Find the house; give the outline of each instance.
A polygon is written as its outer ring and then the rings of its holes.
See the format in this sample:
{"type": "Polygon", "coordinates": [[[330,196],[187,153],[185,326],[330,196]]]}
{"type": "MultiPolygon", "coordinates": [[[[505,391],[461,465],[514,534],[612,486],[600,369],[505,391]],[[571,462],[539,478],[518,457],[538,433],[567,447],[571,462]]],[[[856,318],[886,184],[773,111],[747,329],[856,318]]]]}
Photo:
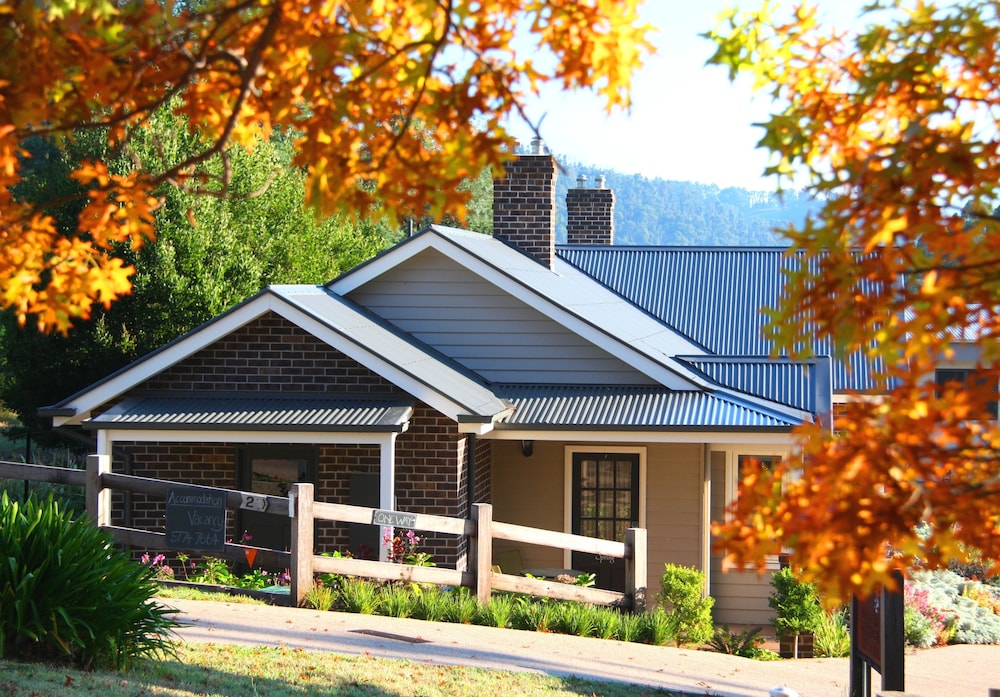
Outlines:
{"type": "MultiPolygon", "coordinates": [[[[323,286],[273,286],[145,357],[45,410],[57,427],[82,427],[94,435],[98,454],[111,454],[117,472],[281,495],[295,481],[314,482],[317,500],[463,517],[474,502],[491,502],[496,520],[619,540],[628,526],[648,529],[648,593],[656,594],[665,561],[707,569],[718,623],[767,623],[768,579],[751,572],[721,574],[711,551],[710,523],[735,495],[741,467],[786,453],[795,425],[828,417],[835,392],[850,386],[858,375],[822,356],[800,362],[768,358],[758,308],[773,303],[780,290],[781,249],[631,248],[613,246],[613,192],[602,187],[569,190],[568,245],[555,245],[555,162],[551,154],[521,154],[495,186],[494,237],[433,225],[323,286]]],[[[525,567],[567,567],[596,573],[600,588],[623,585],[622,565],[606,559],[528,547],[517,550],[525,567]]],[[[376,530],[327,524],[315,532],[320,550],[379,546],[376,530]]],[[[244,510],[230,525],[233,538],[246,531],[263,547],[287,545],[288,529],[244,510]]],[[[120,513],[138,528],[162,529],[163,506],[135,494],[120,513]]],[[[466,563],[466,540],[438,535],[422,542],[440,563],[466,563]]]]}

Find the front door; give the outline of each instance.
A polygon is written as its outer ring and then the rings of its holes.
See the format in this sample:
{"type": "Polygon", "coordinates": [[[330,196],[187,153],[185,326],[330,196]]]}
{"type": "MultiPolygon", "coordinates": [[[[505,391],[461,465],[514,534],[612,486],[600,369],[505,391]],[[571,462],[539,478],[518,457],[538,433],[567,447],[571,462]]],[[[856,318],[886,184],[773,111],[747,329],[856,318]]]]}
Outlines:
{"type": "MultiPolygon", "coordinates": [[[[267,495],[286,497],[293,483],[315,483],[317,455],[314,448],[298,446],[249,446],[240,450],[240,490],[267,495]]],[[[238,519],[237,542],[245,541],[249,545],[280,550],[290,550],[291,538],[291,523],[287,516],[241,510],[238,519]]]]}
{"type": "MultiPolygon", "coordinates": [[[[572,532],[585,536],[624,542],[626,529],[639,526],[639,455],[635,453],[574,453],[572,480],[572,532]]],[[[572,567],[577,570],[595,574],[596,587],[624,592],[625,588],[624,560],[577,552],[573,552],[572,567]]]]}

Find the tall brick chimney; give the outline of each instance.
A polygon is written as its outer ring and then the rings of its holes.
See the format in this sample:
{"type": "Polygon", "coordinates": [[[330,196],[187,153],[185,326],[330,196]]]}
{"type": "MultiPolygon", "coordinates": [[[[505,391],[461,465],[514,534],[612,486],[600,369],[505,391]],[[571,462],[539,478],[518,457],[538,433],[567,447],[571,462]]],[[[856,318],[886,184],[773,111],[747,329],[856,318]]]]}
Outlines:
{"type": "Polygon", "coordinates": [[[504,177],[494,180],[493,223],[493,236],[516,247],[549,268],[553,265],[555,236],[555,196],[557,169],[555,160],[538,138],[532,141],[531,154],[522,154],[506,165],[504,177]]]}
{"type": "Polygon", "coordinates": [[[586,188],[586,177],[581,175],[577,180],[577,188],[568,189],[566,200],[567,210],[567,244],[612,245],[614,236],[614,208],[615,200],[613,191],[605,187],[603,175],[597,178],[595,188],[586,188]]]}

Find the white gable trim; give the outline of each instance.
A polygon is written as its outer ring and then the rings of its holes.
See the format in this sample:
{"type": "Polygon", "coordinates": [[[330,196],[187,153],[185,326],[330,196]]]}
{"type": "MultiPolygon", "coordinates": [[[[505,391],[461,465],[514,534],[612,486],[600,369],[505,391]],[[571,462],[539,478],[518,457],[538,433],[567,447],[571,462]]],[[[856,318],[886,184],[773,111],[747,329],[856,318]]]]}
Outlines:
{"type": "MultiPolygon", "coordinates": [[[[310,314],[267,290],[116,373],[96,386],[76,394],[56,406],[61,410],[72,411],[72,415],[55,415],[52,422],[55,427],[79,424],[90,416],[93,409],[119,396],[269,312],[275,313],[388,380],[404,391],[455,421],[469,412],[469,408],[452,400],[411,373],[387,361],[373,350],[355,343],[342,333],[334,330],[310,314]]],[[[484,433],[491,429],[491,424],[481,425],[479,432],[484,433]]],[[[492,416],[500,419],[506,412],[492,416]]]]}
{"type": "Polygon", "coordinates": [[[255,320],[270,310],[272,296],[262,293],[238,306],[113,374],[107,379],[64,400],[57,406],[74,410],[74,416],[53,416],[53,427],[78,424],[91,416],[91,410],[123,394],[137,385],[164,371],[188,357],[255,320]]]}
{"type": "MultiPolygon", "coordinates": [[[[715,386],[675,362],[672,356],[664,355],[658,361],[583,319],[575,313],[551,301],[533,289],[487,261],[477,256],[430,228],[413,238],[340,277],[326,286],[343,297],[423,251],[432,249],[444,255],[481,278],[540,312],[545,316],[668,388],[680,390],[702,389],[715,390],[715,386]]],[[[677,353],[700,354],[705,350],[678,334],[678,341],[684,344],[677,353]]],[[[540,266],[539,273],[555,273],[540,266]]],[[[663,333],[672,333],[670,329],[661,324],[663,333]]]]}

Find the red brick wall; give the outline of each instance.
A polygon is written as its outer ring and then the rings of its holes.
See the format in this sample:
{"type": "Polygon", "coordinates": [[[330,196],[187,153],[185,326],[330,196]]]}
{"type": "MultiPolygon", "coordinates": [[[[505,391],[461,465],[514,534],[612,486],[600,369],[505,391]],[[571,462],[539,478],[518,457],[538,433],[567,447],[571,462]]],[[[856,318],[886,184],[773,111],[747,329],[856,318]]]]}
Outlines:
{"type": "MultiPolygon", "coordinates": [[[[276,315],[261,318],[145,382],[139,389],[170,391],[308,391],[384,393],[397,391],[391,383],[276,315]]],[[[408,431],[398,436],[396,452],[397,506],[400,510],[459,517],[467,514],[466,437],[458,432],[456,423],[418,402],[408,431]]],[[[116,443],[116,449],[128,452],[132,474],[226,488],[237,488],[238,451],[241,444],[158,443],[154,444],[116,443]]],[[[379,472],[379,447],[364,445],[317,445],[318,451],[316,500],[337,503],[349,503],[349,479],[351,472],[379,472]]],[[[135,527],[163,530],[164,504],[135,495],[129,508],[135,527]]],[[[464,543],[455,537],[429,535],[420,550],[431,552],[439,565],[451,565],[464,556],[464,543]]],[[[317,523],[317,551],[346,551],[348,542],[347,524],[317,523]]],[[[477,445],[477,490],[488,497],[489,450],[486,443],[477,445]]],[[[228,537],[236,540],[235,515],[230,514],[228,537]]],[[[119,456],[115,470],[122,471],[126,463],[119,456]]],[[[275,433],[275,442],[280,444],[280,433],[275,433]]]]}
{"type": "Polygon", "coordinates": [[[555,192],[557,172],[555,159],[550,155],[521,155],[516,159],[506,164],[504,177],[494,180],[494,195],[493,234],[495,238],[503,240],[525,252],[547,267],[551,268],[554,255],[555,227],[555,192]]]}
{"type": "Polygon", "coordinates": [[[614,208],[615,202],[613,190],[605,188],[576,188],[568,190],[566,199],[567,209],[567,244],[599,244],[608,245],[613,244],[614,230],[614,208]]]}
{"type": "Polygon", "coordinates": [[[138,389],[177,391],[259,391],[318,392],[331,390],[355,393],[376,393],[399,392],[390,382],[279,316],[271,314],[256,320],[147,381],[138,389]]]}

